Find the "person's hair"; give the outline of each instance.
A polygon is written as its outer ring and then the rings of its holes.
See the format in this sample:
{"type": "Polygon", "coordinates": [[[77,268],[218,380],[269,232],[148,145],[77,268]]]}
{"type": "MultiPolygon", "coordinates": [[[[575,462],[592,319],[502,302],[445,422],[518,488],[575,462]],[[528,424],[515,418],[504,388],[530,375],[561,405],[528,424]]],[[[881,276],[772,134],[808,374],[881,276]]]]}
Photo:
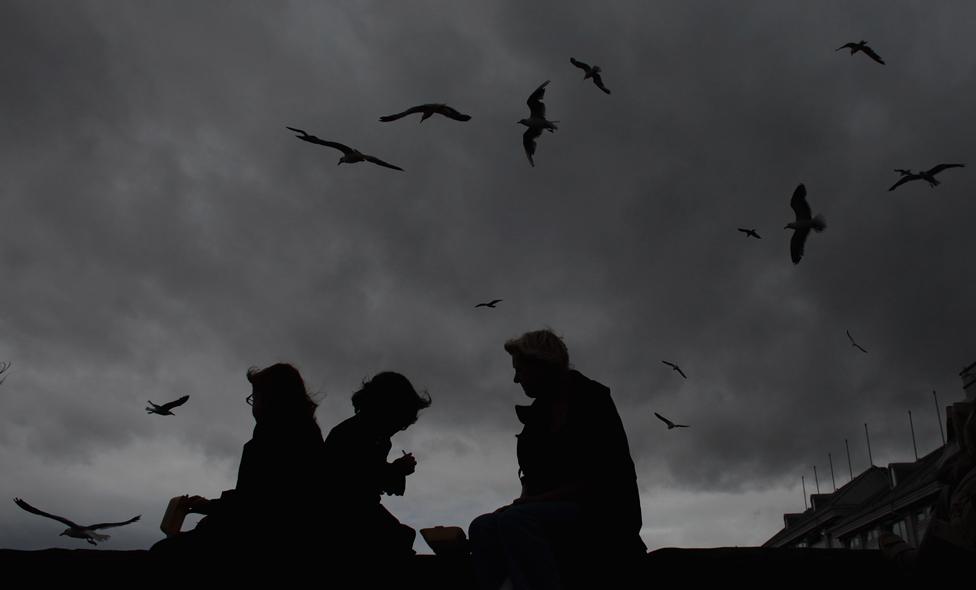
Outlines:
{"type": "Polygon", "coordinates": [[[356,414],[363,412],[374,414],[383,414],[393,419],[394,422],[404,428],[416,422],[419,411],[430,406],[432,402],[428,393],[424,390],[423,395],[418,393],[408,379],[402,374],[390,371],[386,371],[378,374],[368,381],[364,381],[361,388],[352,395],[352,403],[356,414]]]}
{"type": "Polygon", "coordinates": [[[298,370],[292,365],[285,363],[278,363],[262,369],[253,366],[247,370],[247,378],[254,388],[264,393],[262,404],[267,410],[267,415],[277,418],[292,418],[313,416],[318,404],[312,399],[298,370]]]}
{"type": "Polygon", "coordinates": [[[550,329],[525,332],[521,337],[511,339],[505,342],[504,348],[510,355],[542,363],[552,367],[566,370],[570,368],[568,350],[563,340],[550,329]]]}

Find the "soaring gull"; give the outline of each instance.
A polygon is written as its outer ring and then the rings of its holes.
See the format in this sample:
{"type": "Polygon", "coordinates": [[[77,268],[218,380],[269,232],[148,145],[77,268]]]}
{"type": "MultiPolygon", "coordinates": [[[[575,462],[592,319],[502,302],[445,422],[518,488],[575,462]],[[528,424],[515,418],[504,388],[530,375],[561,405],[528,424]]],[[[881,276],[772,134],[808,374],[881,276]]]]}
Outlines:
{"type": "Polygon", "coordinates": [[[95,545],[99,542],[105,541],[109,539],[111,535],[95,533],[96,530],[122,526],[138,521],[142,515],[138,515],[124,522],[104,523],[99,523],[86,526],[79,525],[69,519],[42,511],[32,506],[25,501],[19,498],[14,498],[14,502],[22,509],[31,513],[58,521],[70,527],[60,534],[62,536],[66,535],[73,538],[84,539],[90,544],[95,545]]]}
{"type": "Polygon", "coordinates": [[[795,221],[786,225],[783,229],[793,229],[794,233],[790,244],[791,258],[794,264],[798,264],[804,253],[804,246],[811,229],[819,233],[826,229],[826,223],[822,214],[812,218],[811,208],[806,200],[806,187],[801,183],[796,188],[791,199],[791,206],[795,213],[795,221]]]}
{"type": "Polygon", "coordinates": [[[337,165],[345,163],[351,164],[366,161],[385,167],[401,171],[404,171],[400,167],[390,164],[375,157],[364,153],[340,143],[323,140],[300,129],[289,127],[285,128],[300,134],[295,137],[307,142],[332,148],[342,151],[343,155],[338,162],[337,165]]]}
{"type": "Polygon", "coordinates": [[[439,114],[454,120],[463,122],[471,119],[470,115],[463,114],[451,107],[445,104],[440,104],[430,103],[421,105],[415,106],[399,113],[380,117],[379,120],[383,122],[391,122],[415,113],[422,113],[420,120],[421,123],[434,114],[439,114]]]}
{"type": "Polygon", "coordinates": [[[556,121],[550,121],[546,119],[546,108],[542,100],[546,86],[551,82],[547,80],[540,85],[530,96],[527,101],[530,111],[530,117],[521,119],[517,123],[528,127],[523,135],[523,146],[530,163],[534,167],[533,157],[536,149],[536,140],[545,129],[551,132],[557,129],[556,121]]]}
{"type": "Polygon", "coordinates": [[[160,405],[159,405],[147,400],[150,406],[145,408],[148,414],[169,415],[174,415],[171,410],[186,403],[189,399],[189,395],[184,395],[176,400],[160,405]]]}
{"type": "Polygon", "coordinates": [[[862,40],[858,43],[849,42],[835,50],[838,51],[846,48],[850,48],[850,54],[852,55],[859,51],[860,51],[878,63],[884,65],[885,63],[877,53],[867,45],[866,41],[862,40]]]}
{"type": "Polygon", "coordinates": [[[600,73],[603,70],[598,66],[591,66],[572,57],[569,59],[573,65],[585,71],[584,80],[592,78],[595,85],[601,90],[607,94],[611,94],[611,91],[604,86],[600,73]]]}
{"type": "Polygon", "coordinates": [[[943,163],[935,166],[927,170],[914,173],[908,169],[895,169],[895,171],[901,174],[901,178],[887,190],[892,191],[899,186],[905,183],[916,180],[925,180],[929,185],[931,189],[941,183],[935,179],[935,175],[944,170],[957,167],[964,167],[964,164],[949,164],[943,163]]]}

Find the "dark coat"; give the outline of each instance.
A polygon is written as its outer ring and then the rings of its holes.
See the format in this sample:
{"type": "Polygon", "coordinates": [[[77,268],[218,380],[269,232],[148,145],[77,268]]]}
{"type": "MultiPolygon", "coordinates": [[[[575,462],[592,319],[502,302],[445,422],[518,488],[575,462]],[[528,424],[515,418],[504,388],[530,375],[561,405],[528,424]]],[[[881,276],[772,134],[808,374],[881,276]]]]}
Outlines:
{"type": "Polygon", "coordinates": [[[581,504],[585,526],[591,534],[600,535],[600,542],[612,545],[615,551],[644,554],[646,549],[638,534],[642,523],[636,473],[625,431],[608,388],[576,371],[570,371],[567,390],[556,399],[538,398],[530,406],[516,406],[517,415],[524,426],[518,437],[517,451],[521,477],[525,495],[537,495],[567,487],[577,490],[573,497],[581,504]]]}

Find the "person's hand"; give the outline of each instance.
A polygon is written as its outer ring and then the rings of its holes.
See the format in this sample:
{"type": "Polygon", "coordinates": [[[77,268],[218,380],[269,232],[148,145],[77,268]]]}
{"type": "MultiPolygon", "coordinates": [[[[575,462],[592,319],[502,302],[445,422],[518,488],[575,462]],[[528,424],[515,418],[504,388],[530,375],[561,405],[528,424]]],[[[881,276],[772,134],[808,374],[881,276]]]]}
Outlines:
{"type": "Polygon", "coordinates": [[[211,501],[201,496],[196,495],[192,496],[183,496],[187,499],[185,501],[188,513],[199,513],[200,509],[205,509],[207,505],[209,505],[211,501]]]}
{"type": "Polygon", "coordinates": [[[403,450],[403,455],[392,462],[393,465],[396,465],[397,469],[402,472],[404,476],[414,473],[417,462],[413,455],[404,451],[403,450]]]}

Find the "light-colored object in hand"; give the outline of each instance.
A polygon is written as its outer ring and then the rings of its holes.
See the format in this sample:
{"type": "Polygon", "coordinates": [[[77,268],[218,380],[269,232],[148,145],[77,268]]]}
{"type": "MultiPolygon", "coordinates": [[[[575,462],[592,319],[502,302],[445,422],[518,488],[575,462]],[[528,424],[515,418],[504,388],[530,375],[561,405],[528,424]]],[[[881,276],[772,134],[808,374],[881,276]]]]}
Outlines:
{"type": "Polygon", "coordinates": [[[430,548],[434,551],[435,555],[441,556],[464,555],[469,554],[468,540],[463,529],[455,526],[438,526],[430,528],[423,528],[419,531],[430,548]]]}
{"type": "Polygon", "coordinates": [[[185,518],[189,511],[189,499],[187,495],[183,495],[172,498],[169,502],[160,525],[160,529],[169,537],[180,533],[185,518]]]}

